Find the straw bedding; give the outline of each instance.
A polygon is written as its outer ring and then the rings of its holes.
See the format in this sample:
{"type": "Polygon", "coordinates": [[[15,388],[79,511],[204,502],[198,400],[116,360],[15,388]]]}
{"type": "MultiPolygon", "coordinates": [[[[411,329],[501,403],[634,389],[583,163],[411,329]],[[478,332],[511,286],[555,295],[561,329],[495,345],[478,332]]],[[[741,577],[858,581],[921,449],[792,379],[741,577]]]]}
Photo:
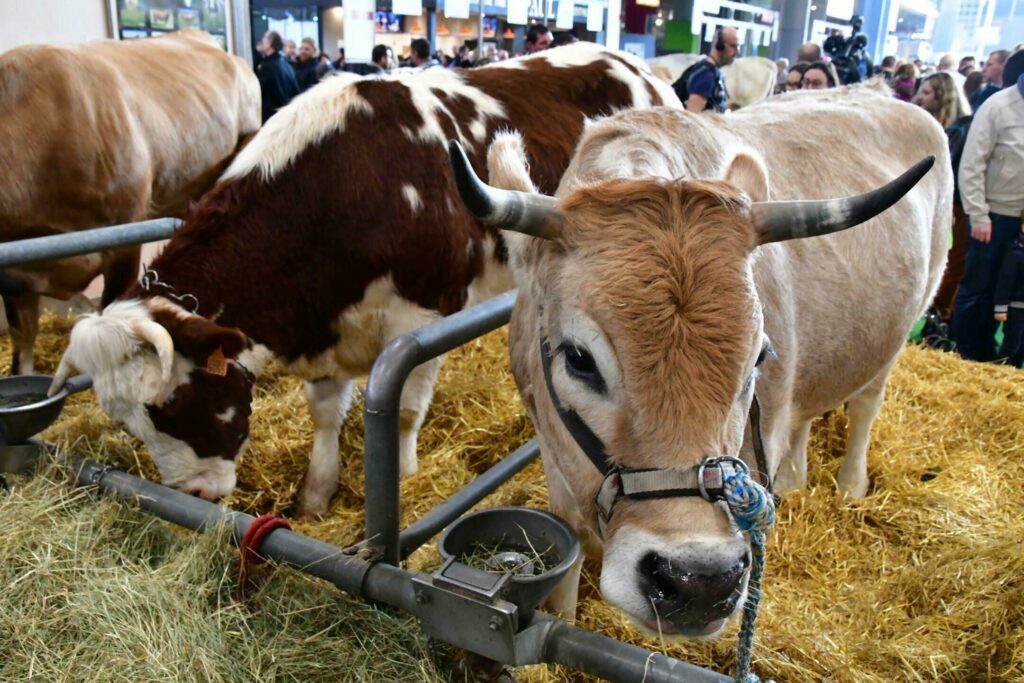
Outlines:
{"type": "MultiPolygon", "coordinates": [[[[841,408],[815,423],[809,458],[809,488],[784,498],[769,549],[754,663],[756,673],[782,681],[1024,681],[1024,375],[1009,368],[974,365],[932,350],[908,346],[897,364],[873,436],[868,465],[873,487],[864,500],[846,504],[837,499],[834,479],[845,442],[845,417],[841,408]]],[[[269,572],[269,586],[246,608],[232,602],[235,551],[223,545],[223,534],[191,535],[117,504],[68,488],[52,467],[36,478],[7,476],[13,490],[0,496],[0,680],[338,680],[441,680],[414,621],[374,609],[325,585],[287,570],[269,572]]],[[[532,436],[508,370],[505,331],[499,331],[449,354],[420,442],[420,472],[402,483],[403,524],[408,524],[532,436]]],[[[300,381],[273,370],[258,383],[251,448],[239,465],[239,487],[228,504],[253,513],[291,514],[313,437],[300,381]]],[[[72,398],[60,421],[42,436],[153,479],[157,474],[140,444],[107,420],[89,392],[72,398]]],[[[677,645],[643,637],[598,597],[598,567],[585,566],[578,625],[725,672],[734,666],[735,626],[717,643],[677,645]]],[[[363,491],[361,403],[356,405],[342,431],[340,488],[327,520],[294,524],[299,531],[341,546],[361,538],[363,491]]],[[[542,470],[536,462],[482,504],[547,505],[542,470]]],[[[41,372],[52,372],[64,344],[70,321],[48,316],[37,350],[41,372]]],[[[529,681],[581,680],[579,674],[551,667],[529,667],[516,674],[529,681]]],[[[425,547],[409,561],[412,569],[433,567],[437,554],[425,547]]],[[[0,363],[9,364],[9,344],[4,344],[0,363]]]]}

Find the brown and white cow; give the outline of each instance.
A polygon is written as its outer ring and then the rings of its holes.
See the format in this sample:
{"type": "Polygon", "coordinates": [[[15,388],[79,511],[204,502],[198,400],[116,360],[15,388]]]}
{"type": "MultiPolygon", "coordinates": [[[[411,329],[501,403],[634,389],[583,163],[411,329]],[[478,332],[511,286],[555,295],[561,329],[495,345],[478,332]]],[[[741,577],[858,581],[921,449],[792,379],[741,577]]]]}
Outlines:
{"type": "MultiPolygon", "coordinates": [[[[42,45],[19,47],[0,56],[0,240],[17,240],[184,213],[189,202],[210,188],[234,155],[239,145],[260,126],[260,92],[257,78],[241,59],[227,55],[208,34],[192,30],[156,38],[120,42],[109,40],[71,46],[42,45]]],[[[13,373],[32,373],[40,294],[65,299],[81,291],[99,274],[104,274],[103,305],[126,290],[138,275],[139,246],[0,270],[0,286],[14,344],[13,373]]]]}
{"type": "MultiPolygon", "coordinates": [[[[652,76],[640,60],[593,45],[581,43],[473,70],[433,70],[376,78],[331,77],[298,98],[272,118],[201,201],[152,267],[162,284],[138,285],[99,315],[85,318],[75,326],[54,386],[73,368],[91,374],[101,407],[145,442],[166,484],[213,499],[227,494],[235,485],[235,460],[249,432],[251,373],[258,373],[260,351],[267,350],[304,378],[315,430],[312,458],[298,504],[306,514],[324,513],[338,484],[338,432],[353,399],[353,380],[367,372],[387,341],[511,286],[501,236],[464,211],[450,177],[446,141],[460,139],[481,169],[486,148],[498,129],[521,129],[533,161],[530,174],[537,185],[553,193],[572,154],[586,118],[661,104],[680,105],[672,90],[652,76]]],[[[416,443],[441,359],[422,365],[412,373],[401,398],[401,468],[406,475],[416,470],[416,443]]]]}
{"type": "MultiPolygon", "coordinates": [[[[720,118],[669,110],[621,113],[588,126],[555,197],[537,194],[523,168],[526,157],[514,137],[498,140],[490,152],[490,177],[502,190],[474,183],[452,152],[460,187],[481,216],[526,217],[495,221],[505,232],[520,291],[509,332],[513,370],[540,440],[552,509],[579,529],[590,554],[603,558],[600,584],[604,596],[645,628],[665,634],[709,637],[719,633],[744,602],[751,553],[726,505],[703,493],[700,465],[715,455],[741,458],[756,471],[748,414],[757,393],[768,469],[783,489],[804,484],[809,430],[815,417],[847,401],[850,424],[847,452],[837,480],[841,490],[853,498],[867,493],[866,454],[871,425],[880,407],[887,378],[910,328],[929,304],[944,269],[952,184],[945,134],[930,116],[866,85],[818,93],[796,93],[720,118]],[[594,465],[603,449],[611,466],[607,480],[594,465]],[[884,186],[876,195],[826,201],[797,201],[859,194],[884,186]],[[895,187],[886,184],[920,161],[895,187]]],[[[566,586],[558,605],[566,615],[575,607],[575,586],[566,586]]]]}

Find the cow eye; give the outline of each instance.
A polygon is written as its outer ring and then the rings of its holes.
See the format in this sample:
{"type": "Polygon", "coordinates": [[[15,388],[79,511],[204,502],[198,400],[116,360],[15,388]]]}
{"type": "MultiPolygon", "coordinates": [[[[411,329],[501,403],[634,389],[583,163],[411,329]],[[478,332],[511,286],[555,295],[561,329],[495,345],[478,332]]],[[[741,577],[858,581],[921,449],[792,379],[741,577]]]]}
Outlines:
{"type": "Polygon", "coordinates": [[[766,340],[760,352],[755,364],[755,367],[759,366],[766,360],[770,358],[774,360],[778,358],[770,342],[766,340]]]}
{"type": "Polygon", "coordinates": [[[176,400],[176,393],[173,392],[167,396],[164,401],[164,406],[171,406],[175,404],[176,400]]]}
{"type": "Polygon", "coordinates": [[[572,377],[584,383],[595,392],[604,393],[606,389],[604,381],[591,354],[586,350],[574,344],[566,343],[561,345],[560,349],[564,355],[566,371],[572,377]]]}

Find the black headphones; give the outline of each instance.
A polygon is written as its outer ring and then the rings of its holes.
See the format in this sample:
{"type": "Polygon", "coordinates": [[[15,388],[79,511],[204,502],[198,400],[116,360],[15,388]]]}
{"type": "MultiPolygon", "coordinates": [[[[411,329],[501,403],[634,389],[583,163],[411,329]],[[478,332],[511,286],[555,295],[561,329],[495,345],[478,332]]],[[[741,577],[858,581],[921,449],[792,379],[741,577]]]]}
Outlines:
{"type": "Polygon", "coordinates": [[[726,46],[722,37],[722,28],[718,28],[715,35],[715,39],[716,41],[714,47],[719,52],[723,52],[726,46]]]}

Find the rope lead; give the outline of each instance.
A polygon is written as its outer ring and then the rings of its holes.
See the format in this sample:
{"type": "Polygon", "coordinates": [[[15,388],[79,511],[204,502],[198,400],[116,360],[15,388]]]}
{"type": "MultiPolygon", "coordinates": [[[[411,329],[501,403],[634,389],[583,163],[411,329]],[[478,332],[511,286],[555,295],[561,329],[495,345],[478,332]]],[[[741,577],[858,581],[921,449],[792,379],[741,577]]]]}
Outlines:
{"type": "Polygon", "coordinates": [[[726,477],[724,486],[726,501],[740,530],[748,535],[752,549],[752,565],[748,588],[748,596],[744,605],[737,652],[737,671],[736,680],[740,683],[760,683],[759,677],[750,671],[750,666],[758,609],[762,594],[761,584],[765,558],[765,537],[775,522],[775,508],[773,496],[742,470],[726,477]]]}

